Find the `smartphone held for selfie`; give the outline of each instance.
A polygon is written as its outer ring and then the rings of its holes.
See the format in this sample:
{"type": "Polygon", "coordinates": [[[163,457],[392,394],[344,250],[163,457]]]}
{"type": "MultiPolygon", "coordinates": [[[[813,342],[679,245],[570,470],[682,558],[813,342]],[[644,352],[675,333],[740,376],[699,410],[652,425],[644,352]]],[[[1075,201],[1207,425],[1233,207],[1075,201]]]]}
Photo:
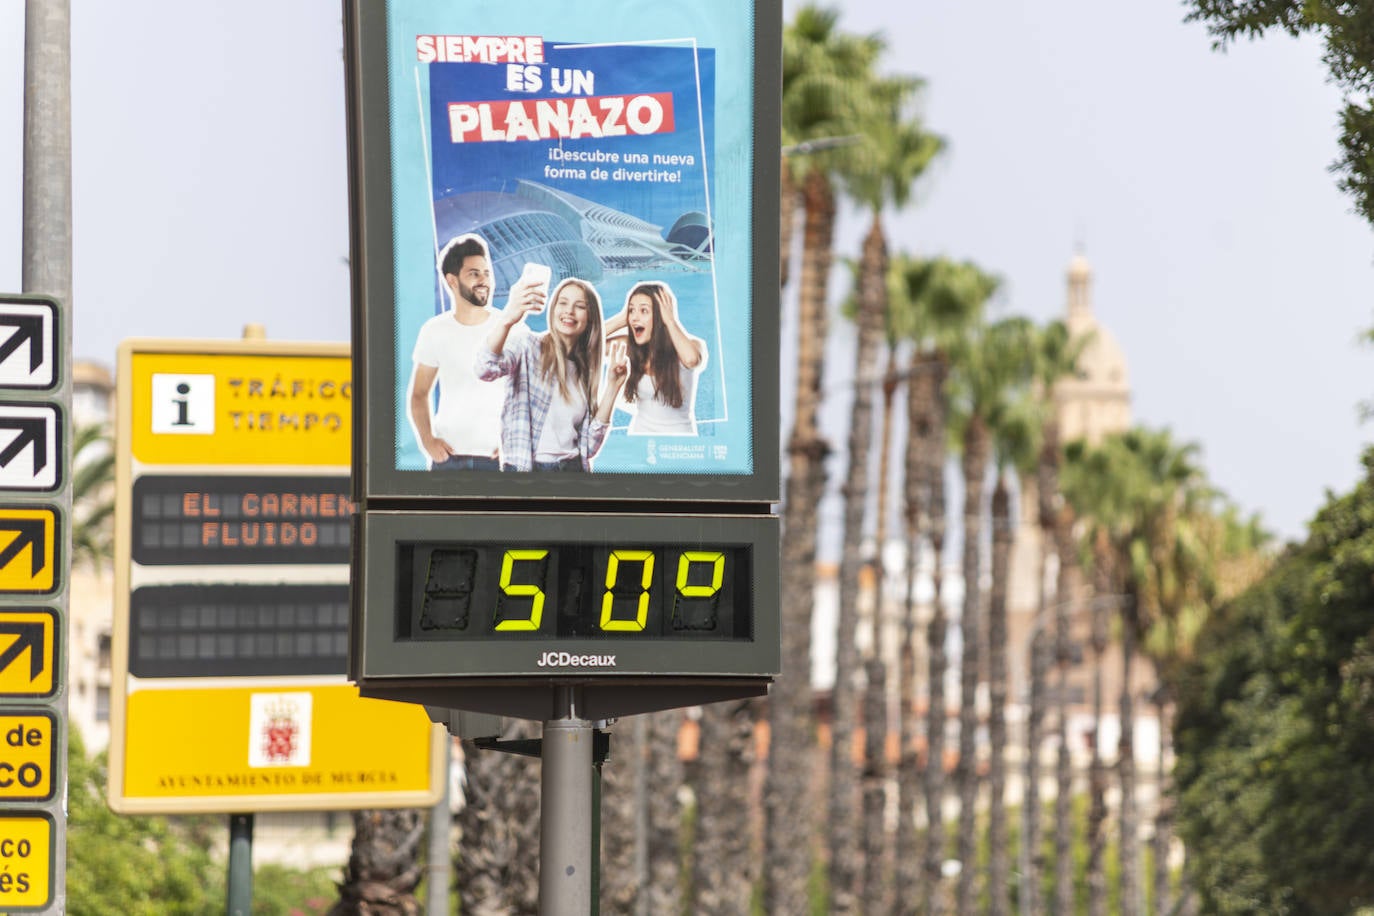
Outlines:
{"type": "Polygon", "coordinates": [[[531,280],[536,280],[546,298],[548,294],[551,277],[551,266],[527,262],[523,268],[520,280],[522,283],[531,280]]]}

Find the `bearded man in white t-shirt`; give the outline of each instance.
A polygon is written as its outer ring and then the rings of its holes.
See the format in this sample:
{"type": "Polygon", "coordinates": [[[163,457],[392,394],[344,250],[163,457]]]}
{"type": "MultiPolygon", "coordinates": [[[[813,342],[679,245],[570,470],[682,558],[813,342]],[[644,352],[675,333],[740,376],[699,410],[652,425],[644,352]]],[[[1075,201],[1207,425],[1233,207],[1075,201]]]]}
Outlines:
{"type": "Polygon", "coordinates": [[[487,321],[495,314],[489,307],[495,279],[486,244],[479,236],[468,234],[453,239],[439,255],[439,270],[450,295],[452,308],[429,319],[421,328],[413,352],[414,367],[410,385],[409,414],[417,439],[434,470],[499,470],[500,417],[505,394],[505,380],[488,382],[478,379],[473,368],[479,348],[483,348],[488,332],[487,321]],[[438,407],[432,409],[435,382],[439,387],[438,407]]]}

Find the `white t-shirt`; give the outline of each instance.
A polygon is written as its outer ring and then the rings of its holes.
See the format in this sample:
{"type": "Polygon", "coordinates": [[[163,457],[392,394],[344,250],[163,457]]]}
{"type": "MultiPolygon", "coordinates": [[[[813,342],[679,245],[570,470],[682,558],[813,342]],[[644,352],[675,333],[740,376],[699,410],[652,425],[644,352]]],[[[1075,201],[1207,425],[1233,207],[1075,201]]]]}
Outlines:
{"type": "Polygon", "coordinates": [[[586,417],[588,406],[586,395],[577,381],[576,372],[569,367],[569,392],[573,401],[565,401],[555,388],[540,434],[534,457],[536,461],[549,462],[579,457],[579,431],[586,417]]]}
{"type": "Polygon", "coordinates": [[[652,375],[646,373],[639,379],[635,393],[635,400],[627,405],[634,414],[627,432],[632,435],[696,435],[697,431],[694,413],[694,404],[699,374],[706,361],[703,357],[696,367],[689,369],[680,362],[677,363],[682,402],[682,407],[674,408],[655,398],[656,387],[652,375]]]}
{"type": "Polygon", "coordinates": [[[452,311],[445,311],[427,320],[419,332],[412,356],[415,363],[437,368],[438,402],[432,421],[432,433],[447,442],[457,455],[496,456],[500,445],[500,419],[506,391],[506,379],[484,382],[477,378],[474,370],[479,348],[485,348],[490,329],[489,321],[476,325],[465,325],[456,320],[452,311]]]}

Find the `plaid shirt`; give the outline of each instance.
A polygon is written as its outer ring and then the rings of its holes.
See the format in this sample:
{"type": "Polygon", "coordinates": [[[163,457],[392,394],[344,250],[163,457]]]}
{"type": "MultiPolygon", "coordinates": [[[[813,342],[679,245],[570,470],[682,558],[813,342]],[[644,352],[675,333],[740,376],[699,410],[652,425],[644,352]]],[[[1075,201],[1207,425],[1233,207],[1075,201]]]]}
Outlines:
{"type": "MultiPolygon", "coordinates": [[[[486,381],[508,376],[508,389],[501,416],[501,461],[518,471],[533,471],[534,452],[558,386],[554,381],[541,378],[539,370],[539,345],[548,332],[519,334],[513,329],[501,354],[492,353],[485,345],[479,349],[475,370],[479,378],[486,381]]],[[[587,413],[578,431],[578,448],[583,469],[591,471],[591,459],[601,448],[610,426],[594,417],[596,405],[589,402],[587,413]]]]}

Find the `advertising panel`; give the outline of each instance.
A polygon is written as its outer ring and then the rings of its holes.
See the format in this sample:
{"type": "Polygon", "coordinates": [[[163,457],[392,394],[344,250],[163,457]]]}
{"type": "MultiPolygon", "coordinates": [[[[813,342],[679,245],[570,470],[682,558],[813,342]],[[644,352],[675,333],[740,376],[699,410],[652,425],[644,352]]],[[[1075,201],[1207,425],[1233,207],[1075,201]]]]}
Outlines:
{"type": "Polygon", "coordinates": [[[760,200],[755,188],[776,188],[776,112],[759,103],[758,70],[777,67],[771,45],[760,62],[755,44],[755,3],[726,0],[669,5],[634,0],[561,6],[520,2],[455,4],[438,0],[359,1],[354,86],[356,252],[363,264],[356,342],[367,352],[359,428],[368,460],[364,492],[372,496],[546,496],[768,501],[777,498],[777,302],[776,263],[777,199],[760,200]]]}

